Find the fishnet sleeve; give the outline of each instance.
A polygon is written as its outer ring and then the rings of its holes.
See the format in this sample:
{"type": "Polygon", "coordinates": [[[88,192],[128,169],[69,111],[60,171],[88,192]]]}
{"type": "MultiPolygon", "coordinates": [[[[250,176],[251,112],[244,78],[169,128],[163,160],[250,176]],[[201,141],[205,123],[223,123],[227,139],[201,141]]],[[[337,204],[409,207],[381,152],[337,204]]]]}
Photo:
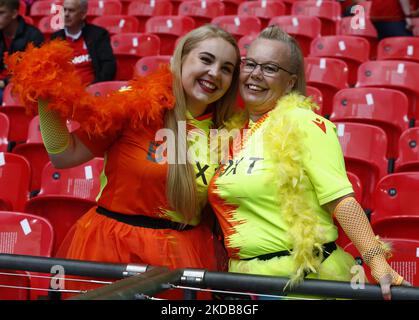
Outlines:
{"type": "Polygon", "coordinates": [[[334,215],[344,231],[351,240],[362,256],[366,264],[370,266],[372,274],[375,280],[379,281],[385,274],[390,274],[392,278],[392,284],[399,285],[402,283],[403,279],[398,273],[393,270],[386,260],[391,257],[390,248],[382,241],[380,241],[378,236],[375,236],[368,220],[362,208],[353,197],[348,197],[339,202],[334,211],[334,215]]]}

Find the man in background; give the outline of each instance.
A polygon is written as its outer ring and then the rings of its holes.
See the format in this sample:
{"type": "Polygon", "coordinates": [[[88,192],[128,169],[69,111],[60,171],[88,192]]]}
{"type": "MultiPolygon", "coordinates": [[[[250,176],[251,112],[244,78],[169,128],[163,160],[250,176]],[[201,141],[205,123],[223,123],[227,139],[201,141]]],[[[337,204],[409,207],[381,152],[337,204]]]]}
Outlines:
{"type": "Polygon", "coordinates": [[[3,60],[4,53],[8,52],[10,54],[19,51],[24,51],[28,44],[31,43],[36,46],[40,46],[44,40],[42,33],[35,27],[26,23],[24,19],[19,14],[20,0],[0,0],[0,59],[0,102],[2,102],[4,89],[8,82],[7,70],[3,60]]]}
{"type": "Polygon", "coordinates": [[[114,56],[110,42],[110,36],[107,30],[98,26],[93,25],[86,22],[88,6],[87,0],[65,0],[63,5],[64,7],[64,29],[58,31],[52,34],[51,39],[59,38],[67,40],[74,50],[74,55],[73,62],[81,77],[83,83],[88,84],[104,81],[113,81],[116,73],[116,60],[114,56]]]}

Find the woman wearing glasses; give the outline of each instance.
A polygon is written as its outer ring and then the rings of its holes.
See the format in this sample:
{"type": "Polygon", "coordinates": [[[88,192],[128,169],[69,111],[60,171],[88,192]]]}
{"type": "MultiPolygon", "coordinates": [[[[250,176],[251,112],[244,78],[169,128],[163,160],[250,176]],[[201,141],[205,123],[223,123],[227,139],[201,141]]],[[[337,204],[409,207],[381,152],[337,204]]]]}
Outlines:
{"type": "Polygon", "coordinates": [[[342,152],[335,131],[334,124],[314,113],[315,104],[305,94],[304,62],[300,49],[295,40],[276,26],[271,26],[263,30],[248,50],[246,58],[242,60],[240,79],[240,92],[246,107],[245,114],[232,120],[228,126],[244,128],[240,143],[235,142],[228,162],[219,168],[209,186],[209,199],[223,230],[225,244],[229,257],[229,271],[234,272],[282,276],[289,277],[291,286],[306,278],[316,278],[349,282],[354,275],[351,270],[355,263],[352,257],[335,244],[338,233],[333,221],[334,216],[361,253],[366,263],[371,267],[373,276],[380,282],[384,297],[390,299],[390,285],[404,283],[403,278],[390,267],[386,260],[389,254],[389,248],[375,236],[361,207],[354,198],[351,184],[347,178],[342,152]]]}

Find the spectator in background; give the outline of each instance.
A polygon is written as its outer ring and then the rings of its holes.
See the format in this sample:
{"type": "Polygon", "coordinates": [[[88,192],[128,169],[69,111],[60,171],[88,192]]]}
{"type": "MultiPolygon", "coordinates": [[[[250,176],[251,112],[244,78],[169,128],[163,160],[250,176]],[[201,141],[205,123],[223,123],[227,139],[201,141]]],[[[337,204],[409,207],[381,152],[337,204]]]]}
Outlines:
{"type": "Polygon", "coordinates": [[[410,17],[412,12],[411,7],[411,1],[407,0],[372,0],[371,15],[371,19],[377,30],[379,39],[382,39],[387,37],[406,36],[412,36],[412,22],[410,17]]]}
{"type": "Polygon", "coordinates": [[[73,62],[79,72],[82,79],[83,83],[88,84],[104,81],[113,81],[116,73],[116,60],[114,56],[110,42],[110,37],[108,31],[100,27],[85,22],[88,8],[88,4],[87,0],[64,0],[64,29],[58,31],[52,34],[51,39],[59,38],[67,40],[74,50],[74,57],[73,62]]]}
{"type": "Polygon", "coordinates": [[[1,56],[0,61],[0,104],[3,99],[3,91],[8,82],[7,70],[3,60],[4,53],[8,52],[10,54],[19,51],[24,51],[28,44],[32,43],[36,46],[40,46],[44,40],[42,33],[37,28],[26,23],[24,19],[19,14],[20,0],[0,0],[0,29],[1,33],[0,38],[0,52],[1,56]]]}

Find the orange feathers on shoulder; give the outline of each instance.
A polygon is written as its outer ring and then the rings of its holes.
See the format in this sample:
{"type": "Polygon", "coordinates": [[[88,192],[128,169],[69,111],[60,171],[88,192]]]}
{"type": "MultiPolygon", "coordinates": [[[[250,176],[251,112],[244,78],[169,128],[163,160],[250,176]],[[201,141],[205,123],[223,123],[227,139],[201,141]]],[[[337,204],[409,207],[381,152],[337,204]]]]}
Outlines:
{"type": "Polygon", "coordinates": [[[61,117],[78,121],[83,130],[92,135],[110,134],[119,130],[125,125],[138,129],[149,124],[162,126],[164,111],[174,107],[175,101],[172,91],[172,75],[167,65],[163,66],[157,71],[145,77],[139,77],[128,82],[131,90],[114,92],[104,97],[93,96],[86,92],[85,88],[72,62],[73,50],[64,40],[52,40],[39,48],[29,45],[25,51],[5,56],[5,63],[11,78],[13,89],[18,95],[29,115],[36,115],[38,108],[38,100],[45,100],[49,102],[48,108],[57,112],[61,117]]]}

